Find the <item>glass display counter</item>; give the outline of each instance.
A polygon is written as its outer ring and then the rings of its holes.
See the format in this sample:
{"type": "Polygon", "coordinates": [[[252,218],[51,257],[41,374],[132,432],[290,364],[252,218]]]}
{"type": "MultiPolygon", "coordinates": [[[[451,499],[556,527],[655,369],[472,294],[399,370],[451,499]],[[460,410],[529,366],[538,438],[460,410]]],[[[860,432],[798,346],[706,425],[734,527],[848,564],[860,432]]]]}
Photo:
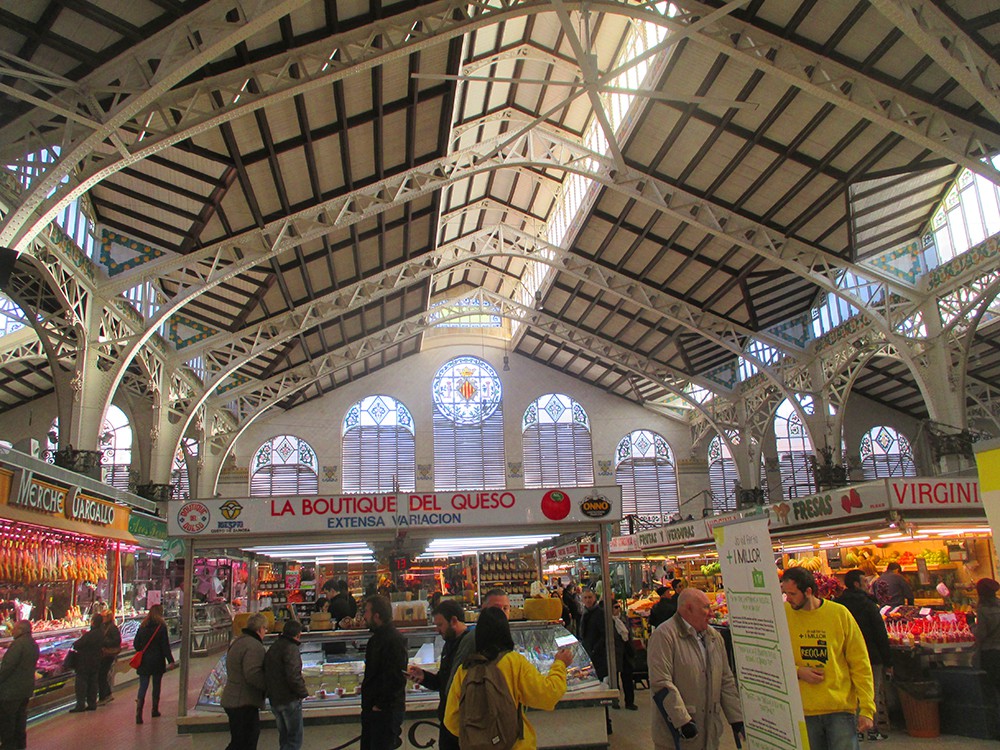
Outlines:
{"type": "MultiPolygon", "coordinates": [[[[88,629],[84,627],[61,630],[39,632],[32,634],[39,647],[40,654],[36,670],[36,696],[55,690],[73,677],[73,671],[64,668],[65,657],[72,645],[88,629]]],[[[4,655],[14,639],[8,637],[0,639],[0,658],[4,655]]]]}
{"type": "Polygon", "coordinates": [[[231,606],[225,603],[198,603],[193,606],[193,622],[191,636],[191,652],[193,656],[203,656],[224,648],[228,645],[231,637],[234,612],[231,606]]]}
{"type": "MultiPolygon", "coordinates": [[[[304,702],[304,724],[318,728],[305,731],[305,750],[328,750],[330,746],[345,747],[357,745],[360,726],[358,719],[361,707],[359,688],[364,670],[364,650],[370,633],[366,629],[302,633],[303,672],[310,695],[304,702]]],[[[528,717],[535,729],[541,750],[599,749],[608,747],[608,707],[616,702],[619,696],[596,679],[590,660],[578,641],[571,646],[574,658],[568,672],[568,690],[553,711],[529,711],[528,717]]],[[[402,750],[423,750],[436,745],[439,728],[437,716],[438,694],[408,682],[402,750]]],[[[202,687],[194,710],[177,719],[178,733],[228,732],[228,720],[219,703],[226,676],[223,654],[202,687]]],[[[532,621],[510,623],[516,648],[541,671],[547,673],[557,651],[556,638],[573,639],[561,625],[532,621]]],[[[407,640],[409,661],[433,671],[438,668],[443,642],[431,626],[399,628],[407,640]]],[[[262,713],[262,745],[277,744],[277,732],[270,711],[262,713]]],[[[269,645],[276,636],[267,636],[264,644],[269,645]]]]}
{"type": "MultiPolygon", "coordinates": [[[[310,695],[304,702],[305,707],[344,706],[360,706],[360,683],[363,676],[365,647],[370,634],[368,630],[344,630],[340,631],[303,633],[301,651],[304,678],[310,695]]],[[[548,672],[557,651],[556,638],[572,638],[561,625],[530,621],[510,624],[516,649],[544,674],[548,672]]],[[[437,672],[444,643],[433,627],[424,626],[399,629],[407,640],[410,663],[437,672]]],[[[578,641],[571,646],[574,659],[568,670],[568,693],[599,686],[589,658],[578,641]]],[[[197,703],[198,708],[213,711],[222,711],[219,701],[225,682],[225,655],[223,653],[202,687],[197,703]]],[[[407,703],[429,702],[436,707],[439,694],[407,681],[407,703]]],[[[275,636],[268,636],[265,643],[270,644],[275,636]]]]}

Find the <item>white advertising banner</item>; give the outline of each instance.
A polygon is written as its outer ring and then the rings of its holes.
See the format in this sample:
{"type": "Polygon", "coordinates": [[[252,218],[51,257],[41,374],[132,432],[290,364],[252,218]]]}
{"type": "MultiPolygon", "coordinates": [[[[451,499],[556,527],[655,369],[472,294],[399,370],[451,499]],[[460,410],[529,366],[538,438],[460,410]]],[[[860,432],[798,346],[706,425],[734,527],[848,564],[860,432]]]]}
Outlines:
{"type": "Polygon", "coordinates": [[[559,525],[620,521],[622,517],[621,487],[597,488],[400,493],[391,495],[217,499],[186,501],[168,515],[169,533],[173,537],[224,536],[255,534],[337,532],[355,532],[438,528],[452,530],[476,527],[514,527],[532,525],[559,525]]]}
{"type": "Polygon", "coordinates": [[[803,710],[783,600],[773,559],[772,544],[766,517],[752,517],[716,526],[714,530],[729,611],[729,620],[748,745],[754,750],[803,750],[808,744],[803,710]]]}

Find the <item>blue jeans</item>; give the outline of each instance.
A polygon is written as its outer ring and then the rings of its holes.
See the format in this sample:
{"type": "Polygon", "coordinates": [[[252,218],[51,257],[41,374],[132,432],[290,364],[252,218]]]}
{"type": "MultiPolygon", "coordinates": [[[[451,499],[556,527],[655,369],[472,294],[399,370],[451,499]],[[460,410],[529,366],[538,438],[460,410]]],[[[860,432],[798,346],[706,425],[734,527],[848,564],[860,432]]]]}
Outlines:
{"type": "Polygon", "coordinates": [[[303,717],[301,700],[295,700],[290,703],[278,706],[271,705],[271,710],[275,718],[279,734],[279,750],[301,750],[303,742],[303,717]]]}
{"type": "Polygon", "coordinates": [[[809,716],[805,717],[810,750],[859,750],[857,735],[857,719],[854,713],[842,712],[809,716]]]}

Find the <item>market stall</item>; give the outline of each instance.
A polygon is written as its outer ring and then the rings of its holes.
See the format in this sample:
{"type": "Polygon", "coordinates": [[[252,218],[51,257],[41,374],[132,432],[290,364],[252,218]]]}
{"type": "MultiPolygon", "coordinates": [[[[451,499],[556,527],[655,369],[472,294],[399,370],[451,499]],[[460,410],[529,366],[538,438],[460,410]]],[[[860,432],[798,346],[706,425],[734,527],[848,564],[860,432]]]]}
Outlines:
{"type": "MultiPolygon", "coordinates": [[[[166,534],[166,522],[141,511],[155,509],[153,503],[14,451],[0,453],[0,656],[10,644],[12,623],[21,619],[30,620],[40,651],[35,694],[29,706],[29,714],[36,714],[71,697],[73,672],[65,667],[65,658],[73,642],[87,629],[92,613],[113,610],[124,639],[115,674],[135,676],[127,670],[133,636],[148,605],[147,599],[163,600],[163,580],[152,581],[152,560],[166,534]],[[141,586],[143,594],[141,602],[135,595],[141,586]]],[[[174,611],[174,633],[179,644],[179,612],[174,611]]]]}
{"type": "MultiPolygon", "coordinates": [[[[169,518],[171,533],[189,538],[189,560],[238,545],[243,551],[269,547],[268,557],[311,558],[316,565],[347,563],[353,557],[386,568],[399,558],[432,560],[441,555],[460,560],[476,555],[480,590],[489,583],[530,585],[529,577],[538,573],[529,561],[535,555],[491,545],[491,535],[519,535],[527,546],[563,532],[597,533],[621,519],[620,489],[614,488],[571,491],[523,491],[436,493],[363,497],[204,500],[185,503],[169,518]],[[323,560],[323,544],[339,552],[337,561],[323,560]]],[[[339,745],[356,737],[360,707],[355,690],[363,665],[361,655],[369,633],[353,622],[350,628],[308,633],[305,659],[312,692],[305,704],[305,722],[328,725],[318,743],[339,745]]],[[[607,747],[607,706],[617,700],[619,693],[596,682],[586,653],[577,644],[570,689],[553,713],[531,713],[541,747],[607,747]]],[[[182,659],[179,732],[227,731],[226,718],[214,704],[225,678],[222,660],[204,685],[190,684],[186,660],[182,659]]],[[[417,599],[394,602],[394,617],[405,629],[412,663],[435,666],[442,644],[428,624],[428,609],[417,599]]],[[[541,620],[513,624],[519,649],[541,669],[546,671],[557,649],[556,638],[570,637],[557,622],[541,620]]],[[[421,688],[408,691],[404,744],[407,749],[427,746],[421,732],[436,735],[436,695],[421,688]]],[[[607,576],[607,549],[598,551],[607,576]]]]}
{"type": "MultiPolygon", "coordinates": [[[[930,681],[949,682],[955,671],[972,668],[972,633],[966,622],[976,607],[975,581],[984,577],[997,578],[997,552],[974,479],[913,478],[881,480],[730,514],[674,524],[611,540],[612,560],[651,558],[674,566],[685,584],[706,590],[713,605],[713,625],[725,626],[727,609],[712,538],[714,526],[739,515],[762,515],[768,518],[776,570],[802,565],[816,575],[821,597],[833,598],[844,590],[843,578],[850,569],[861,569],[870,589],[890,563],[898,563],[914,594],[913,606],[886,606],[882,608],[899,666],[897,674],[902,682],[930,681]]],[[[642,618],[652,604],[648,598],[630,601],[634,635],[640,644],[649,631],[642,618]]],[[[951,711],[957,716],[964,710],[981,711],[983,703],[961,703],[961,694],[950,693],[951,711]]]]}

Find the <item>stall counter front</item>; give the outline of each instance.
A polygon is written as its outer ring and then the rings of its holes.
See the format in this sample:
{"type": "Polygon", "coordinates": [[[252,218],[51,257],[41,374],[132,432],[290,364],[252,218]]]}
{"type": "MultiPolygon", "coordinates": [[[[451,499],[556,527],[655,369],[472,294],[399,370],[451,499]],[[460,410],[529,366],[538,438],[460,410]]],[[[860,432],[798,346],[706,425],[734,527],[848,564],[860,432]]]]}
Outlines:
{"type": "MultiPolygon", "coordinates": [[[[303,672],[310,695],[304,702],[304,723],[317,729],[306,731],[306,748],[340,746],[355,740],[360,732],[360,684],[364,670],[364,651],[370,632],[365,630],[302,633],[303,672]]],[[[595,678],[589,657],[577,641],[573,646],[574,659],[569,668],[568,690],[554,712],[530,711],[529,718],[538,735],[539,748],[608,748],[606,707],[618,700],[618,692],[607,689],[595,678]],[[572,718],[562,712],[573,710],[572,718]]],[[[437,715],[438,694],[407,682],[406,718],[403,729],[403,748],[410,750],[429,748],[440,730],[437,715]]],[[[222,655],[203,685],[194,711],[177,720],[179,733],[228,732],[228,721],[218,702],[225,684],[225,655],[222,655]]],[[[561,625],[542,622],[511,623],[516,649],[542,672],[547,672],[558,649],[555,639],[571,637],[561,625]]],[[[443,642],[432,627],[401,628],[408,644],[409,661],[433,671],[437,669],[443,642]]],[[[274,726],[270,712],[261,716],[266,730],[274,726]]]]}

